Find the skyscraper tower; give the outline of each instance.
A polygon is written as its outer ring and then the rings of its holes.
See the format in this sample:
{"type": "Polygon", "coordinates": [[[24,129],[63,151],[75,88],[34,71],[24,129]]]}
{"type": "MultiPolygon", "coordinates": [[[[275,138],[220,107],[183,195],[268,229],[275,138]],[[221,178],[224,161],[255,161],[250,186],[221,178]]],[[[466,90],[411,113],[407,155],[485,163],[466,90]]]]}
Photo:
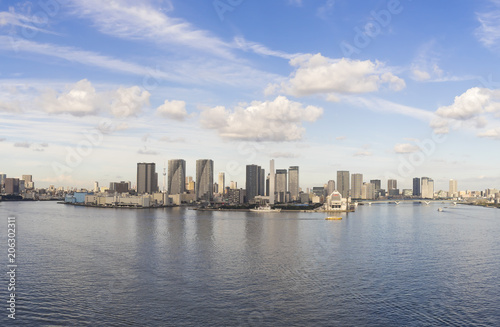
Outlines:
{"type": "Polygon", "coordinates": [[[182,159],[174,159],[168,161],[168,195],[183,194],[186,190],[186,184],[185,186],[186,178],[185,174],[186,170],[186,161],[182,159]]]}
{"type": "Polygon", "coordinates": [[[328,197],[330,195],[336,190],[335,185],[335,181],[333,180],[329,180],[327,184],[327,193],[328,197]]]}
{"type": "Polygon", "coordinates": [[[261,171],[261,167],[256,165],[247,165],[246,168],[246,191],[247,201],[249,202],[253,201],[255,197],[259,194],[259,184],[261,171]]]}
{"type": "Polygon", "coordinates": [[[420,178],[416,177],[414,178],[413,179],[413,196],[420,196],[421,194],[421,185],[420,178]]]}
{"type": "Polygon", "coordinates": [[[269,192],[268,197],[269,195],[269,201],[270,205],[273,205],[275,201],[275,176],[274,159],[272,159],[271,161],[270,159],[270,164],[269,183],[269,192]]]}
{"type": "Polygon", "coordinates": [[[214,173],[213,170],[213,160],[207,159],[201,159],[196,161],[196,182],[195,186],[196,190],[196,199],[199,200],[211,201],[213,198],[213,183],[214,185],[213,177],[214,173]]]}
{"type": "Polygon", "coordinates": [[[158,175],[155,170],[155,163],[137,163],[137,193],[140,194],[147,193],[151,194],[158,191],[158,175]]]}
{"type": "Polygon", "coordinates": [[[223,193],[224,195],[225,185],[225,173],[223,172],[219,172],[218,177],[218,193],[222,195],[223,193]]]}
{"type": "Polygon", "coordinates": [[[337,189],[340,194],[341,192],[342,197],[344,198],[348,198],[349,196],[349,191],[350,187],[349,180],[349,171],[337,171],[337,189]]]}
{"type": "Polygon", "coordinates": [[[456,197],[458,196],[458,192],[457,181],[452,179],[450,179],[449,184],[449,197],[456,197]]]}
{"type": "Polygon", "coordinates": [[[357,173],[351,175],[351,184],[352,190],[351,197],[354,199],[361,199],[362,193],[363,178],[363,174],[357,173]]]}
{"type": "Polygon", "coordinates": [[[295,201],[299,200],[299,167],[297,166],[291,166],[290,168],[289,166],[288,185],[289,188],[291,201],[295,201]]]}
{"type": "Polygon", "coordinates": [[[397,180],[393,179],[388,179],[388,187],[387,189],[390,194],[390,191],[393,190],[397,189],[397,180]]]}
{"type": "Polygon", "coordinates": [[[285,169],[277,169],[276,172],[276,190],[278,197],[278,202],[285,203],[287,200],[286,196],[288,191],[287,188],[287,170],[285,169]]]}
{"type": "Polygon", "coordinates": [[[422,198],[426,198],[430,199],[434,198],[434,181],[431,179],[427,177],[422,177],[421,180],[421,190],[422,198]]]}

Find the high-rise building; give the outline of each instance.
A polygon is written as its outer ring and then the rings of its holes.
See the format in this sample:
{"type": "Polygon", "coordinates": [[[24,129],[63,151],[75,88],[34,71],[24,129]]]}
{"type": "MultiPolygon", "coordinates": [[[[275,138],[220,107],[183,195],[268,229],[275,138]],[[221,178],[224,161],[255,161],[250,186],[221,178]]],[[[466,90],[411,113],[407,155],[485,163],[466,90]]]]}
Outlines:
{"type": "Polygon", "coordinates": [[[352,188],[351,197],[354,199],[361,199],[362,192],[363,178],[363,174],[357,173],[355,173],[351,175],[351,190],[352,188]]]}
{"type": "Polygon", "coordinates": [[[259,175],[259,176],[258,195],[263,196],[265,196],[265,178],[266,178],[265,174],[265,170],[264,168],[260,168],[259,175]]]}
{"type": "Polygon", "coordinates": [[[330,195],[336,190],[335,185],[335,181],[333,180],[329,180],[327,184],[327,193],[328,197],[330,195]]]}
{"type": "Polygon", "coordinates": [[[174,159],[168,161],[168,194],[172,195],[179,194],[183,194],[186,190],[186,161],[182,159],[174,159]]]}
{"type": "Polygon", "coordinates": [[[261,171],[261,167],[256,165],[247,165],[246,168],[246,193],[247,201],[250,202],[254,200],[255,196],[259,195],[259,184],[261,171]]]}
{"type": "Polygon", "coordinates": [[[196,192],[196,199],[199,200],[211,201],[213,198],[213,186],[214,182],[213,179],[214,175],[213,164],[213,160],[207,159],[201,159],[196,161],[196,186],[195,184],[196,192]]]}
{"type": "Polygon", "coordinates": [[[137,193],[140,194],[147,193],[151,194],[157,192],[158,192],[158,176],[155,170],[155,163],[137,163],[137,193]]]}
{"type": "Polygon", "coordinates": [[[218,193],[222,195],[223,193],[224,195],[225,187],[225,173],[223,172],[219,172],[218,177],[218,193]]]}
{"type": "Polygon", "coordinates": [[[1,194],[5,185],[5,180],[7,177],[7,175],[5,174],[0,173],[0,192],[1,194]]]}
{"type": "Polygon", "coordinates": [[[99,193],[99,185],[98,181],[95,181],[94,184],[94,191],[95,193],[99,193]]]}
{"type": "Polygon", "coordinates": [[[277,169],[276,172],[276,192],[278,200],[278,202],[283,203],[287,201],[286,197],[288,192],[287,186],[287,170],[285,169],[277,169]]]}
{"type": "Polygon", "coordinates": [[[450,179],[449,184],[449,197],[456,197],[458,196],[458,192],[457,181],[452,179],[450,179]]]}
{"type": "Polygon", "coordinates": [[[34,189],[34,184],[32,179],[32,175],[22,175],[22,180],[24,180],[25,186],[25,188],[29,190],[34,189]]]}
{"type": "Polygon", "coordinates": [[[298,201],[299,199],[299,167],[297,166],[290,166],[289,169],[288,182],[288,186],[290,194],[291,201],[298,201]]]}
{"type": "Polygon", "coordinates": [[[397,184],[397,180],[393,179],[388,179],[387,183],[388,183],[387,191],[390,193],[391,189],[392,190],[398,189],[397,184]]]}
{"type": "Polygon", "coordinates": [[[233,181],[231,181],[230,184],[230,189],[237,189],[237,182],[233,181]]]}
{"type": "Polygon", "coordinates": [[[349,196],[350,185],[349,176],[349,171],[337,171],[337,189],[340,194],[341,192],[342,197],[344,198],[348,198],[349,196]]]}
{"type": "Polygon", "coordinates": [[[275,180],[275,174],[274,159],[270,160],[270,165],[269,184],[269,190],[268,194],[269,198],[269,202],[272,206],[274,204],[275,200],[275,185],[276,187],[275,180]]]}
{"type": "Polygon", "coordinates": [[[365,199],[369,200],[374,199],[375,192],[374,185],[375,184],[369,183],[363,183],[361,191],[361,199],[365,199]]]}
{"type": "Polygon", "coordinates": [[[18,194],[20,191],[20,180],[17,178],[5,178],[4,182],[5,186],[5,193],[8,194],[18,194]]]}
{"type": "Polygon", "coordinates": [[[111,182],[109,187],[109,191],[119,193],[125,193],[129,192],[129,183],[124,181],[120,181],[122,182],[111,182]]]}
{"type": "Polygon", "coordinates": [[[381,180],[370,180],[370,183],[374,185],[373,186],[375,192],[380,190],[381,188],[381,180]]]}
{"type": "Polygon", "coordinates": [[[421,185],[420,178],[416,177],[414,178],[413,179],[413,196],[421,196],[421,185]]]}
{"type": "Polygon", "coordinates": [[[421,190],[422,198],[430,199],[434,198],[434,181],[431,179],[427,177],[422,177],[421,180],[421,190]]]}

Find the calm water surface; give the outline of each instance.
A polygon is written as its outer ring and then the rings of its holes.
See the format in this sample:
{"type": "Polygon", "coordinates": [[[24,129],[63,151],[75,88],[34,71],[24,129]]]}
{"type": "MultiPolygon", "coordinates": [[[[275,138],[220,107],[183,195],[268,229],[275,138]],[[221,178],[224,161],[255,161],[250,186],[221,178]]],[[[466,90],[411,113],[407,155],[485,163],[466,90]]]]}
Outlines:
{"type": "Polygon", "coordinates": [[[500,326],[500,210],[463,206],[445,208],[445,212],[437,212],[437,208],[446,204],[421,205],[417,204],[377,204],[359,207],[356,213],[344,214],[342,221],[325,221],[326,214],[303,213],[202,212],[178,208],[147,210],[102,209],[66,206],[50,202],[18,203],[1,202],[0,207],[1,268],[7,272],[7,215],[17,218],[17,310],[15,323],[7,318],[7,278],[4,272],[0,286],[0,326],[20,325],[25,326],[500,326]]]}

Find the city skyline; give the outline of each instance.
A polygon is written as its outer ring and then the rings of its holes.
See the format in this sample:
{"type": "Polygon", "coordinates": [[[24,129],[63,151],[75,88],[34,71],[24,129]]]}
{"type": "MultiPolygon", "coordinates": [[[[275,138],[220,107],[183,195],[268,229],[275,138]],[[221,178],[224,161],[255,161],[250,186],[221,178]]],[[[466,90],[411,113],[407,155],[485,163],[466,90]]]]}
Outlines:
{"type": "Polygon", "coordinates": [[[4,64],[0,70],[0,150],[10,158],[3,161],[0,170],[10,176],[33,175],[37,185],[43,187],[51,185],[92,187],[96,179],[103,185],[123,180],[134,180],[129,163],[155,162],[159,172],[168,159],[183,158],[187,163],[185,175],[196,176],[195,161],[206,156],[214,159],[214,172],[225,172],[226,185],[235,180],[242,186],[245,180],[245,165],[253,163],[266,167],[270,158],[276,158],[276,169],[299,165],[301,188],[314,187],[334,179],[338,170],[362,173],[366,179],[397,179],[399,188],[411,188],[414,177],[431,176],[436,189],[449,190],[449,179],[458,179],[460,188],[478,190],[500,186],[499,158],[495,151],[500,141],[500,68],[497,64],[500,46],[499,2],[491,0],[455,3],[452,8],[448,3],[387,0],[360,6],[354,2],[324,0],[315,2],[280,0],[272,2],[234,2],[223,10],[211,1],[201,3],[149,0],[136,3],[125,1],[104,2],[70,0],[49,2],[1,2],[0,7],[0,55],[4,64]]]}

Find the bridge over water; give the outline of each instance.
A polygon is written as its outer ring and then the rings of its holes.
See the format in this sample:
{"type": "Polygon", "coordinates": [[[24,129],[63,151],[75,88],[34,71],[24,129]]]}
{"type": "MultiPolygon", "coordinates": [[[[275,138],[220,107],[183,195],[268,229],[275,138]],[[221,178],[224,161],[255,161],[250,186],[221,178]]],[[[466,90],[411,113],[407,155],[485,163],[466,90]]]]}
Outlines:
{"type": "Polygon", "coordinates": [[[389,203],[395,204],[412,203],[420,203],[424,205],[429,205],[434,203],[451,204],[455,204],[458,202],[453,200],[452,200],[422,199],[403,199],[399,200],[395,199],[392,199],[388,200],[362,200],[356,201],[356,202],[364,204],[368,204],[389,203]]]}

